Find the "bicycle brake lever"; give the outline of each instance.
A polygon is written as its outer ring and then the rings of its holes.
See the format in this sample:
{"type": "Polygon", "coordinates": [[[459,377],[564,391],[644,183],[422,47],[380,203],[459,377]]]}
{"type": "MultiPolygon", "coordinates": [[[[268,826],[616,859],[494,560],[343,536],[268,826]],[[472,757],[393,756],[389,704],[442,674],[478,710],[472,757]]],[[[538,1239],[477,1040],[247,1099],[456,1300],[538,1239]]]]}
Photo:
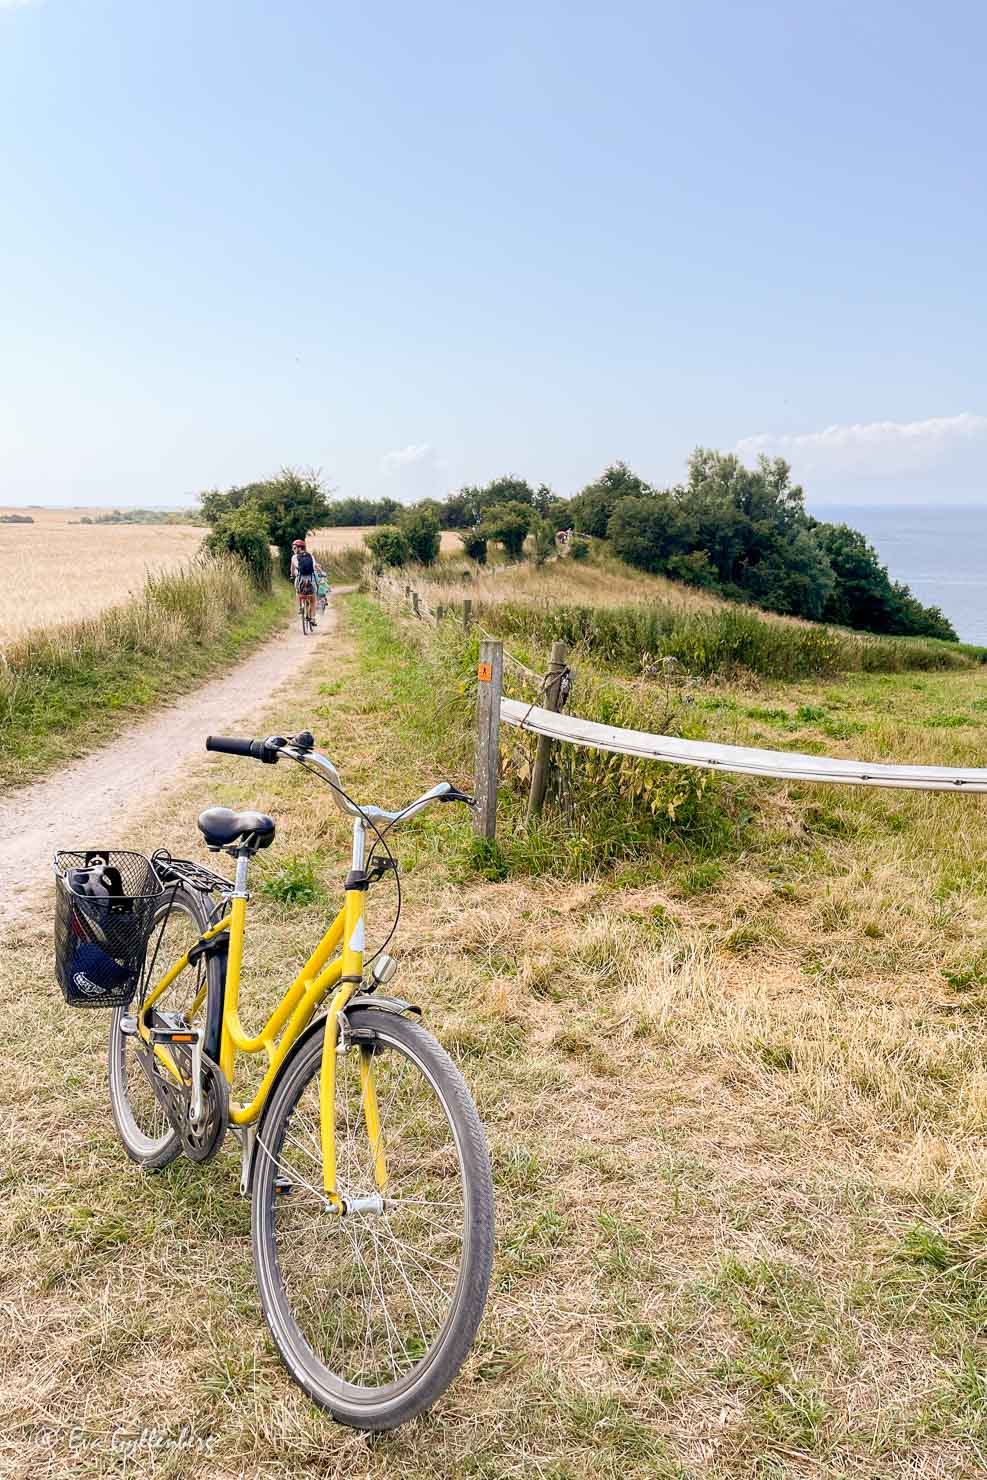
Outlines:
{"type": "Polygon", "coordinates": [[[450,787],[450,790],[440,796],[439,800],[444,803],[453,802],[462,802],[472,807],[475,803],[475,798],[455,787],[450,787]]]}

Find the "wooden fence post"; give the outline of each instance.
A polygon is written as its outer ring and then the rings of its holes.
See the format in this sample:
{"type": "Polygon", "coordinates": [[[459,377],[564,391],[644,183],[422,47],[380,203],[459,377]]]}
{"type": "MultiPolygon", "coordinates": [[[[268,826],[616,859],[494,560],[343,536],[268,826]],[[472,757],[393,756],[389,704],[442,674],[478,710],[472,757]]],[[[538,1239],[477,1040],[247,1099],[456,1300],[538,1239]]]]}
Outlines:
{"type": "Polygon", "coordinates": [[[444,616],[445,608],[443,604],[439,603],[436,609],[436,623],[441,624],[444,616]]]}
{"type": "MultiPolygon", "coordinates": [[[[552,742],[549,737],[539,735],[532,772],[526,820],[529,824],[541,814],[548,781],[552,742]]],[[[565,642],[557,640],[552,645],[549,670],[545,682],[544,708],[557,713],[560,707],[562,678],[566,667],[567,649],[565,642]]]]}
{"type": "Polygon", "coordinates": [[[415,590],[411,594],[413,612],[416,617],[421,617],[419,595],[415,590]]]}
{"type": "Polygon", "coordinates": [[[481,838],[494,839],[496,834],[496,818],[499,760],[500,707],[503,683],[503,643],[497,640],[483,639],[480,644],[477,690],[477,735],[475,781],[474,833],[481,838]]]}
{"type": "Polygon", "coordinates": [[[463,602],[463,627],[465,632],[469,632],[472,620],[472,600],[467,598],[463,602]]]}

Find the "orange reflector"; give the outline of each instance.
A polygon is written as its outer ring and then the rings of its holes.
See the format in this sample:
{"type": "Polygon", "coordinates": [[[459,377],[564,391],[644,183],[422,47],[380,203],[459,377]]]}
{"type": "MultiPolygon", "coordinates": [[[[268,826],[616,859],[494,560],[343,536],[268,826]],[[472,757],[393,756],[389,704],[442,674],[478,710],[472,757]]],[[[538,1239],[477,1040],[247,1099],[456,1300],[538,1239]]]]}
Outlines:
{"type": "Polygon", "coordinates": [[[478,680],[487,682],[491,681],[492,675],[492,666],[490,663],[480,662],[477,669],[477,674],[478,680]]]}

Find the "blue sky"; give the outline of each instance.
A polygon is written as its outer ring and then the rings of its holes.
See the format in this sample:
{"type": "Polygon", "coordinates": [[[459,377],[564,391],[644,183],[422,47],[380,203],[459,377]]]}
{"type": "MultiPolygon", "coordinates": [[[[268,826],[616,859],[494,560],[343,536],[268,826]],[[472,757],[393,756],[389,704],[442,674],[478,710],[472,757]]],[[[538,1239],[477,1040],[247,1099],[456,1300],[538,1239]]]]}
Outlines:
{"type": "Polygon", "coordinates": [[[197,489],[264,476],[283,463],[316,466],[340,492],[414,498],[511,471],[570,494],[617,457],[659,484],[676,480],[693,445],[785,454],[811,502],[987,501],[987,331],[984,111],[987,10],[971,3],[669,3],[337,6],[322,0],[14,0],[0,0],[0,304],[0,502],[180,503],[197,489]]]}

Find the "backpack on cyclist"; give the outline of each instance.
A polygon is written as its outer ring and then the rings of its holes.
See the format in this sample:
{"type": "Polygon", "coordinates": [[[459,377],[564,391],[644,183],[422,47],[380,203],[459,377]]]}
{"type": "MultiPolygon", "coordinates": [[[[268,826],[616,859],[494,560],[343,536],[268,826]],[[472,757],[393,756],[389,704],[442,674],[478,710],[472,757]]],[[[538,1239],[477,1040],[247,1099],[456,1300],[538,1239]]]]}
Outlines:
{"type": "Polygon", "coordinates": [[[296,590],[303,595],[311,595],[315,593],[315,563],[312,554],[306,551],[300,551],[296,558],[296,590]]]}

